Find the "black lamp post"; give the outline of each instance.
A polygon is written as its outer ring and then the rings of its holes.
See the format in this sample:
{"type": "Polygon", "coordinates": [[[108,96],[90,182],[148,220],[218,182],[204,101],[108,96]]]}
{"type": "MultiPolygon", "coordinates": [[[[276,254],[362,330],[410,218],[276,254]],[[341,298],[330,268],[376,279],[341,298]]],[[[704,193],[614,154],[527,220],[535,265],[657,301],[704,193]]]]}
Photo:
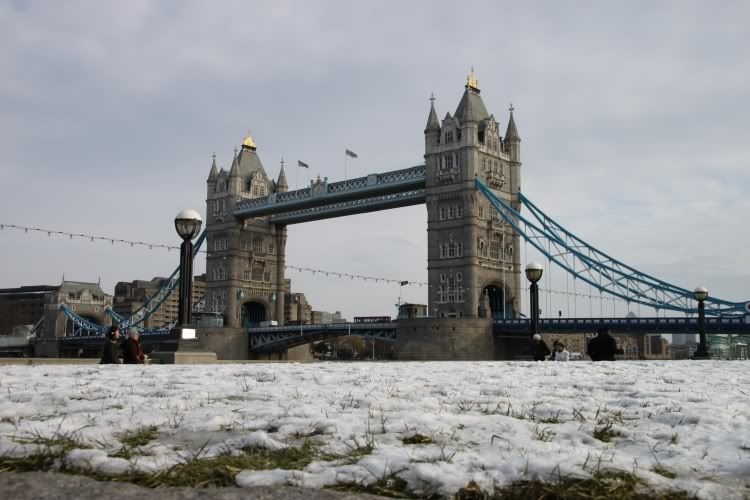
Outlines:
{"type": "Polygon", "coordinates": [[[526,276],[530,283],[530,312],[532,335],[539,334],[539,296],[537,283],[541,278],[543,273],[543,269],[542,265],[536,262],[532,262],[527,265],[525,271],[526,276]]]}
{"type": "Polygon", "coordinates": [[[177,328],[191,324],[193,261],[193,247],[192,240],[199,234],[203,222],[201,216],[196,210],[190,209],[184,209],[178,213],[175,219],[175,227],[178,234],[183,240],[180,249],[180,271],[179,294],[177,328]]]}
{"type": "Polygon", "coordinates": [[[705,329],[705,311],[704,302],[708,295],[708,290],[704,287],[696,287],[693,292],[695,298],[698,302],[698,322],[699,344],[697,349],[694,354],[692,359],[710,359],[710,355],[707,348],[705,329]]]}

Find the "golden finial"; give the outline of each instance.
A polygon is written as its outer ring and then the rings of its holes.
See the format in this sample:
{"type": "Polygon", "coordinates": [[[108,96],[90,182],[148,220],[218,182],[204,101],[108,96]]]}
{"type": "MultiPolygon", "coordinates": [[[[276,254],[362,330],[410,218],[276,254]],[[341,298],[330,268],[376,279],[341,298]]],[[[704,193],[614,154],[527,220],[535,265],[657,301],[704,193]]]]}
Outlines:
{"type": "Polygon", "coordinates": [[[253,139],[252,139],[250,131],[249,130],[242,144],[243,149],[244,148],[248,148],[254,150],[256,149],[256,145],[253,139]]]}
{"type": "Polygon", "coordinates": [[[467,82],[466,87],[475,90],[479,90],[478,83],[478,81],[475,76],[474,72],[474,68],[472,65],[470,69],[470,73],[467,77],[467,82]]]}

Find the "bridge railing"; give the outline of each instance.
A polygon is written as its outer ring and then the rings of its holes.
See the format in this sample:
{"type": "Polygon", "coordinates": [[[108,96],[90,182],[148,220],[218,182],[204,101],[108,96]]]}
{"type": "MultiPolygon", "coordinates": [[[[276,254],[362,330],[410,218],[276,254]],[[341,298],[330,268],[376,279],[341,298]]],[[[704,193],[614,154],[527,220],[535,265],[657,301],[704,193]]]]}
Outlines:
{"type": "Polygon", "coordinates": [[[260,216],[283,211],[288,208],[293,208],[306,202],[313,203],[330,198],[331,200],[344,199],[373,192],[388,192],[399,189],[403,186],[407,188],[423,182],[425,178],[425,165],[419,165],[413,167],[361,177],[329,183],[324,181],[319,191],[307,188],[281,193],[274,193],[265,197],[240,200],[235,206],[235,215],[255,215],[260,216]]]}
{"type": "MultiPolygon", "coordinates": [[[[698,333],[697,318],[674,317],[652,318],[612,318],[556,318],[540,319],[539,326],[541,332],[560,333],[560,332],[593,333],[601,327],[609,328],[614,333],[698,333]]],[[[712,333],[725,332],[729,333],[750,331],[750,326],[744,317],[725,317],[705,317],[705,330],[712,333]]],[[[497,332],[527,333],[531,332],[531,321],[527,319],[498,319],[493,321],[493,329],[497,332]]]]}

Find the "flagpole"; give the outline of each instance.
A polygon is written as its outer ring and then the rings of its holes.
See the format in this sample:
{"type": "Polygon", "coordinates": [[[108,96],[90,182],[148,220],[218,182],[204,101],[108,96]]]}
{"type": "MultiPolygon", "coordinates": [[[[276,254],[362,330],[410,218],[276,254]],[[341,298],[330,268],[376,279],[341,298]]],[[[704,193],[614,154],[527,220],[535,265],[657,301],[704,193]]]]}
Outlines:
{"type": "Polygon", "coordinates": [[[299,167],[300,169],[299,163],[299,159],[298,161],[298,165],[296,169],[295,187],[295,190],[298,190],[298,183],[299,167]]]}
{"type": "Polygon", "coordinates": [[[347,179],[347,156],[348,156],[345,151],[345,155],[344,176],[345,186],[348,186],[347,179]]]}

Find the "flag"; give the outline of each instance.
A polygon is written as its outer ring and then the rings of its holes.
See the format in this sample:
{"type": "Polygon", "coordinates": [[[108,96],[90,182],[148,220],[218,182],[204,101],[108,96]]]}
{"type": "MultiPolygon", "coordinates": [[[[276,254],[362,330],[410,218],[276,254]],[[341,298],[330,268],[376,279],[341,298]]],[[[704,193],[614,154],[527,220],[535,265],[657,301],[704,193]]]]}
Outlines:
{"type": "Polygon", "coordinates": [[[352,151],[348,149],[346,149],[345,152],[346,156],[349,156],[353,158],[357,158],[358,156],[357,154],[352,151]]]}
{"type": "Polygon", "coordinates": [[[309,168],[308,164],[307,164],[303,162],[298,160],[298,167],[309,168]]]}
{"type": "Polygon", "coordinates": [[[404,286],[409,284],[409,281],[400,281],[400,286],[404,286]]]}

